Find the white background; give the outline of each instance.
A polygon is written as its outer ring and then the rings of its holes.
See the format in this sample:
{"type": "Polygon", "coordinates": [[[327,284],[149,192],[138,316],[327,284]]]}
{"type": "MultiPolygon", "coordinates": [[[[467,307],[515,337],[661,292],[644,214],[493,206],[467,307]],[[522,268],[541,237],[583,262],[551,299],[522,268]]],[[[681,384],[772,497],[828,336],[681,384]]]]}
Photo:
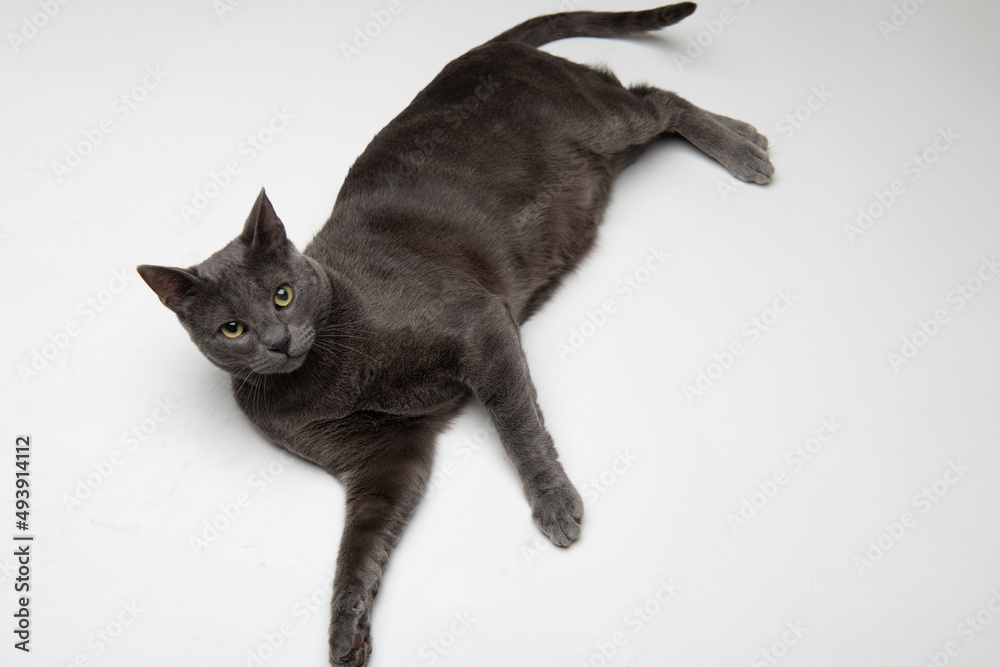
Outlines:
{"type": "MultiPolygon", "coordinates": [[[[984,0],[908,2],[893,26],[893,2],[716,1],[656,36],[631,40],[568,39],[546,49],[585,63],[608,63],[625,82],[646,81],[678,92],[703,107],[751,122],[774,141],[772,185],[737,187],[720,166],[680,140],[662,141],[620,179],[597,250],[523,333],[540,399],[568,473],[588,499],[582,539],[568,550],[544,549],[516,478],[479,408],[469,409],[441,439],[435,489],[404,533],[373,615],[374,665],[810,665],[996,665],[1000,650],[1000,579],[998,404],[1000,283],[987,266],[1000,252],[997,212],[998,5],[984,0]],[[808,461],[787,457],[816,434],[824,419],[842,426],[808,461]],[[672,256],[658,271],[646,272],[651,247],[672,256]],[[849,234],[861,207],[876,214],[864,232],[849,234]],[[701,396],[685,395],[701,371],[714,377],[701,396]],[[768,312],[781,289],[795,298],[784,314],[768,312]],[[645,282],[631,297],[618,284],[626,275],[645,282]],[[615,312],[593,316],[610,299],[615,312]],[[943,310],[944,325],[925,324],[943,310]]],[[[401,0],[401,11],[350,59],[342,50],[387,2],[249,1],[221,14],[210,0],[163,3],[72,1],[47,20],[36,1],[16,0],[3,8],[0,258],[7,295],[0,344],[3,360],[0,550],[0,664],[21,666],[109,665],[290,666],[325,664],[330,574],[342,525],[342,489],[333,479],[266,442],[234,407],[224,376],[203,358],[133,270],[140,262],[186,266],[201,260],[237,234],[262,184],[300,248],[320,229],[353,157],[449,60],[526,18],[560,9],[558,1],[401,0]],[[13,650],[14,438],[32,436],[32,652],[13,650]],[[220,189],[211,178],[231,161],[240,170],[220,189]],[[198,191],[208,197],[197,217],[182,215],[198,191]],[[293,116],[277,133],[264,132],[276,111],[293,116]],[[271,141],[253,156],[244,144],[250,134],[271,141]],[[250,503],[227,520],[238,497],[250,503]]],[[[583,0],[582,9],[637,9],[635,2],[583,0]]]]}

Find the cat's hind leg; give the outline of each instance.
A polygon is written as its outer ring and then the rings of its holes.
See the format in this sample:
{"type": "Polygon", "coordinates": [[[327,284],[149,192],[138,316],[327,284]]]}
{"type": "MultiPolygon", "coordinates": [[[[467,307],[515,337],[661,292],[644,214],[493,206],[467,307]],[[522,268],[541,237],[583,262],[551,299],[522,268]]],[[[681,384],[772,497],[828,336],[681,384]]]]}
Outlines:
{"type": "Polygon", "coordinates": [[[746,122],[710,112],[706,112],[710,117],[745,137],[749,139],[760,148],[766,150],[769,144],[766,136],[758,132],[754,126],[746,122]]]}
{"type": "Polygon", "coordinates": [[[767,139],[748,123],[710,112],[696,106],[672,92],[648,86],[634,86],[629,90],[639,97],[656,120],[655,126],[659,134],[668,133],[678,134],[724,166],[734,176],[742,181],[765,184],[770,181],[774,170],[767,153],[767,139]]]}

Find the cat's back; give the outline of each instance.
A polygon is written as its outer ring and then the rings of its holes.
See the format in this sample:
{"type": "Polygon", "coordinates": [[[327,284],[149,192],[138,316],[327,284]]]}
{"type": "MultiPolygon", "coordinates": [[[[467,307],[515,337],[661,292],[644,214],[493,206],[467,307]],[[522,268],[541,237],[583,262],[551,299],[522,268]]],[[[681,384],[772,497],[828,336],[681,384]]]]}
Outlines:
{"type": "Polygon", "coordinates": [[[592,243],[612,175],[606,163],[586,146],[584,123],[604,122],[593,105],[606,89],[627,95],[612,75],[575,64],[522,44],[484,44],[452,62],[375,138],[351,168],[339,194],[331,218],[305,251],[328,265],[343,265],[347,250],[353,264],[373,276],[393,276],[401,282],[428,281],[439,286],[461,281],[505,298],[518,319],[537,304],[537,296],[577,263],[592,243]]]}

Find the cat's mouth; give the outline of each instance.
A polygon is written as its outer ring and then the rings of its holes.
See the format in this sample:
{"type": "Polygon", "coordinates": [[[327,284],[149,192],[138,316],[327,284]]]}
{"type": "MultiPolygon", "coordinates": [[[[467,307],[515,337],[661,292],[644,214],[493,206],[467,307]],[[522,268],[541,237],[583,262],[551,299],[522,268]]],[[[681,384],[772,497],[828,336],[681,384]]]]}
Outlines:
{"type": "Polygon", "coordinates": [[[306,358],[308,350],[296,355],[287,354],[279,352],[272,352],[262,359],[255,360],[251,365],[253,372],[260,374],[283,374],[293,372],[302,366],[306,358]]]}
{"type": "Polygon", "coordinates": [[[301,332],[297,335],[292,335],[287,346],[281,350],[271,349],[263,356],[251,363],[251,369],[257,374],[283,374],[293,372],[302,366],[315,339],[315,331],[311,327],[307,330],[301,332]]]}

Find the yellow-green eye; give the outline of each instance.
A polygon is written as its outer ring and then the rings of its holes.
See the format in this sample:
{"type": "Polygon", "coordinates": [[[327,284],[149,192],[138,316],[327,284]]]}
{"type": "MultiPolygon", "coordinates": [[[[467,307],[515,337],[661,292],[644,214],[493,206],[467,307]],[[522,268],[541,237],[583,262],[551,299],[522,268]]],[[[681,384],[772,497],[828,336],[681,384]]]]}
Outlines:
{"type": "Polygon", "coordinates": [[[278,288],[274,295],[273,299],[276,306],[280,308],[289,305],[293,297],[292,288],[286,284],[278,288]]]}
{"type": "Polygon", "coordinates": [[[238,338],[244,333],[245,329],[243,324],[234,321],[224,324],[220,329],[223,335],[229,338],[238,338]]]}

